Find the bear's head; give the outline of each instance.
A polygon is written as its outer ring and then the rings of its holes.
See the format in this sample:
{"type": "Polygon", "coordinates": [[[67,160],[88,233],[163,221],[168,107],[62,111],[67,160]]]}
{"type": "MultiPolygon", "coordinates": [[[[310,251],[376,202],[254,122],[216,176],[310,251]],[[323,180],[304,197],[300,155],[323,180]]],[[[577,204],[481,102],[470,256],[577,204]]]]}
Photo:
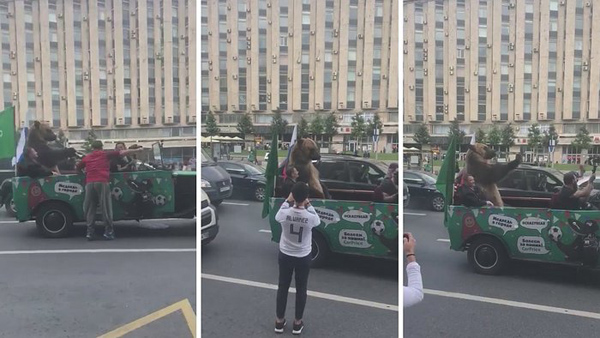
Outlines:
{"type": "Polygon", "coordinates": [[[487,146],[487,145],[479,143],[476,143],[472,145],[469,145],[469,150],[475,153],[485,159],[491,159],[495,157],[496,155],[495,151],[487,146]]]}
{"type": "Polygon", "coordinates": [[[28,143],[34,145],[32,144],[37,144],[51,142],[55,141],[57,138],[56,134],[52,131],[49,125],[38,121],[34,121],[29,131],[28,136],[28,143]]]}
{"type": "Polygon", "coordinates": [[[293,158],[295,163],[304,164],[310,163],[313,160],[320,160],[321,156],[320,157],[319,149],[315,142],[311,139],[305,138],[301,138],[297,140],[297,141],[292,151],[291,157],[293,158]]]}

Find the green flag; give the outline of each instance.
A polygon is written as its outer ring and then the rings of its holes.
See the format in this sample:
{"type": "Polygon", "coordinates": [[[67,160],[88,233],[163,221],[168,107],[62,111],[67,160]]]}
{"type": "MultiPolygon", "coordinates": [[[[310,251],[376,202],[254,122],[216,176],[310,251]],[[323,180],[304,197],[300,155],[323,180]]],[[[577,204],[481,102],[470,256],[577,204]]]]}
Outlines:
{"type": "Polygon", "coordinates": [[[278,168],[278,155],[277,151],[278,147],[278,136],[275,132],[273,134],[265,176],[267,181],[265,191],[265,198],[263,204],[262,218],[269,216],[270,206],[270,199],[274,192],[274,188],[276,180],[278,168]]]}
{"type": "Polygon", "coordinates": [[[12,159],[15,155],[16,144],[15,135],[15,125],[14,106],[3,110],[5,111],[0,112],[0,159],[12,159]]]}
{"type": "Polygon", "coordinates": [[[436,186],[439,191],[444,195],[445,206],[444,207],[444,218],[446,221],[447,214],[446,212],[448,207],[452,202],[453,195],[456,166],[456,139],[454,136],[450,141],[449,147],[446,153],[446,156],[443,162],[436,182],[436,186]]]}

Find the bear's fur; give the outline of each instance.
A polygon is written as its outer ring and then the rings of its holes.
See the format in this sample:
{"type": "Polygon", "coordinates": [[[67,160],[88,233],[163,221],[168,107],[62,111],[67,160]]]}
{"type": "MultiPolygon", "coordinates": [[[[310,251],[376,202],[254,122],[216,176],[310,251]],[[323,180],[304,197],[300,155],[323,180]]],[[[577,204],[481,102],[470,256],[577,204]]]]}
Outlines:
{"type": "Polygon", "coordinates": [[[511,171],[518,167],[521,162],[522,158],[520,154],[516,154],[516,159],[506,164],[501,163],[497,163],[493,165],[488,163],[487,160],[494,158],[496,155],[495,151],[484,144],[477,143],[470,145],[466,157],[466,172],[474,177],[475,181],[481,188],[489,201],[490,201],[496,206],[504,206],[502,199],[496,185],[504,177],[511,171]]]}
{"type": "Polygon", "coordinates": [[[57,137],[55,133],[51,129],[49,125],[35,120],[29,131],[27,142],[27,146],[35,149],[38,154],[38,158],[37,160],[40,164],[57,172],[59,172],[58,168],[58,164],[76,155],[76,150],[73,148],[67,148],[57,149],[49,147],[49,142],[56,141],[57,137]]]}
{"type": "Polygon", "coordinates": [[[304,138],[297,139],[297,141],[291,153],[290,160],[290,165],[294,166],[298,171],[299,175],[298,180],[308,184],[310,190],[309,197],[322,199],[325,198],[324,190],[319,180],[319,173],[317,168],[312,163],[313,160],[320,160],[320,155],[318,147],[312,139],[304,138]]]}

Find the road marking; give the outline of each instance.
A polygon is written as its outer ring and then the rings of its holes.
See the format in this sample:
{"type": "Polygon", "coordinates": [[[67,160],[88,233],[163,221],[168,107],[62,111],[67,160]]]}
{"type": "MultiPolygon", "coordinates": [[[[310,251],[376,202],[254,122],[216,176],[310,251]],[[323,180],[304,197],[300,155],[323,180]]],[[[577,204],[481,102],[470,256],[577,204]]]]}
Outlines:
{"type": "Polygon", "coordinates": [[[0,224],[10,224],[27,223],[32,223],[35,221],[18,222],[20,221],[0,221],[0,224]]]}
{"type": "Polygon", "coordinates": [[[249,204],[241,203],[226,202],[222,202],[223,205],[230,205],[245,206],[249,206],[249,204]]]}
{"type": "Polygon", "coordinates": [[[427,214],[420,213],[416,213],[404,212],[403,215],[416,216],[427,216],[427,214]]]}
{"type": "Polygon", "coordinates": [[[266,233],[270,233],[273,231],[269,230],[262,229],[260,230],[259,231],[259,232],[266,233]]]}
{"type": "Polygon", "coordinates": [[[196,317],[192,307],[188,299],[183,300],[178,302],[148,315],[98,337],[99,338],[117,338],[122,337],[131,332],[154,321],[167,316],[179,310],[182,312],[193,337],[196,337],[196,317]]]}
{"type": "MultiPolygon", "coordinates": [[[[140,224],[145,223],[151,222],[168,221],[186,221],[195,220],[191,218],[164,218],[162,219],[158,219],[142,220],[139,222],[140,224]]],[[[32,223],[36,222],[34,220],[30,220],[21,222],[16,220],[12,221],[0,221],[0,224],[13,224],[32,223]]],[[[136,220],[120,220],[119,221],[115,221],[118,225],[119,223],[120,222],[132,222],[136,220]]],[[[75,222],[78,223],[84,223],[82,222],[75,222]]]]}
{"type": "Polygon", "coordinates": [[[437,239],[438,242],[448,242],[449,244],[450,240],[451,239],[437,239]]]}
{"type": "Polygon", "coordinates": [[[0,251],[0,255],[10,255],[33,254],[60,254],[83,253],[160,253],[158,252],[167,253],[196,252],[196,248],[156,248],[152,249],[81,249],[59,250],[27,250],[5,251],[0,251]]]}
{"type": "Polygon", "coordinates": [[[424,289],[424,293],[427,294],[451,298],[475,301],[486,303],[515,307],[540,311],[575,316],[594,319],[600,319],[600,313],[589,312],[549,306],[513,301],[495,298],[485,297],[459,293],[428,289],[424,289]]]}
{"type": "MultiPolygon", "coordinates": [[[[308,290],[308,296],[336,301],[358,305],[393,311],[398,311],[398,306],[353,298],[318,292],[308,290]]],[[[242,285],[250,286],[267,289],[275,290],[279,289],[277,285],[240,279],[209,274],[201,273],[202,278],[225,282],[242,285]]],[[[297,292],[295,288],[290,287],[289,292],[293,293],[297,292]]]]}

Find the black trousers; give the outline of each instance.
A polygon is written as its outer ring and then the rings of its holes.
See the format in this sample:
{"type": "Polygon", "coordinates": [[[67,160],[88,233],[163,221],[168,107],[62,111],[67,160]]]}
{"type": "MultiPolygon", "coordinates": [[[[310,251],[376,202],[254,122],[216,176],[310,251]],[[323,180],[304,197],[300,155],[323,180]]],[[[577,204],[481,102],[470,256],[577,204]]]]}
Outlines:
{"type": "Polygon", "coordinates": [[[276,313],[278,318],[284,318],[287,303],[288,293],[294,271],[295,273],[296,300],[295,305],[295,319],[302,319],[307,297],[307,285],[311,260],[311,256],[310,254],[304,257],[295,257],[286,255],[279,251],[279,280],[276,305],[276,313]]]}

